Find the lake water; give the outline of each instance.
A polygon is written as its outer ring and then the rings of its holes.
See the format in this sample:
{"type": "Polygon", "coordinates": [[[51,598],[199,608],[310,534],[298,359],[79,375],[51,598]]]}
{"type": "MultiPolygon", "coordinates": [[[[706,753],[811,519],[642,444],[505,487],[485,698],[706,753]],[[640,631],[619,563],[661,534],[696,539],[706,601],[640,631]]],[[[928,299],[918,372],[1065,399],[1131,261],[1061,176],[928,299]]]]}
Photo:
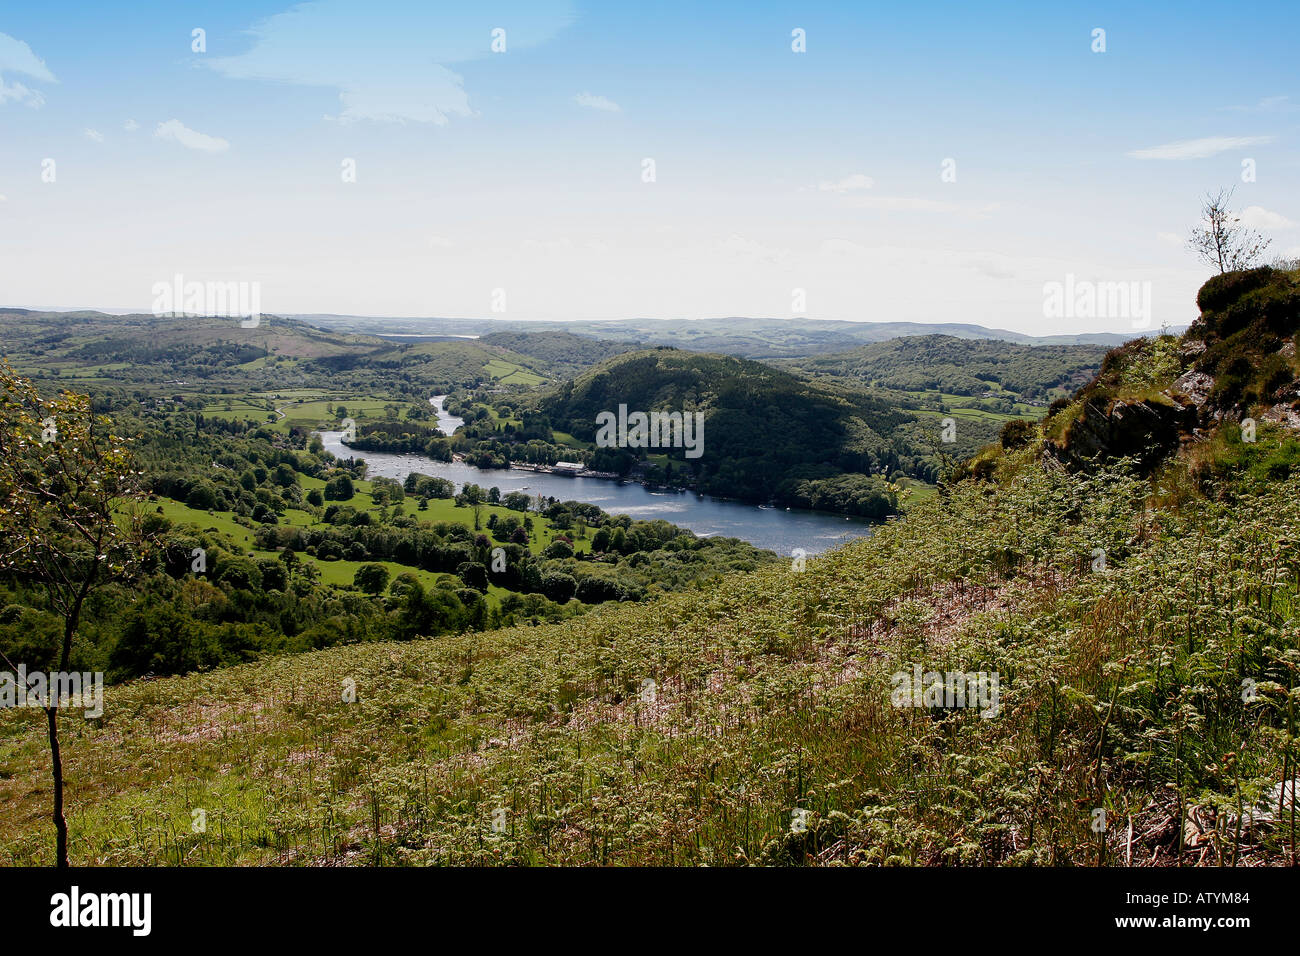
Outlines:
{"type": "Polygon", "coordinates": [[[429,399],[435,410],[439,429],[447,436],[451,436],[460,427],[464,424],[463,418],[445,413],[444,405],[447,395],[438,395],[429,399]]]}
{"type": "MultiPolygon", "coordinates": [[[[355,458],[367,462],[369,475],[403,480],[412,472],[446,478],[456,483],[458,491],[466,482],[499,489],[503,495],[512,491],[591,503],[611,514],[625,514],[637,520],[663,519],[702,536],[733,536],[788,557],[798,548],[811,556],[836,547],[852,539],[871,535],[874,527],[869,523],[826,513],[757,506],[683,491],[653,490],[634,482],[535,473],[523,470],[483,469],[459,462],[441,462],[419,455],[402,455],[354,451],[341,442],[342,431],[321,431],[323,447],[340,458],[355,458]]],[[[450,435],[464,420],[443,412],[444,395],[432,398],[441,430],[450,435]]]]}

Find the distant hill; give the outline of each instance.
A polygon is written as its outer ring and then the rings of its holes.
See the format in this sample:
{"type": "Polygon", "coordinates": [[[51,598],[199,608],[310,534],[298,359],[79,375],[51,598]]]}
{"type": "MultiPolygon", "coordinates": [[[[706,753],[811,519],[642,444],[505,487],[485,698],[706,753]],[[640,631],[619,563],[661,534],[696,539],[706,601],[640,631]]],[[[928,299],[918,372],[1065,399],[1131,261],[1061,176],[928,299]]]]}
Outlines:
{"type": "MultiPolygon", "coordinates": [[[[699,491],[751,501],[809,505],[816,492],[826,493],[830,482],[852,473],[854,481],[839,488],[846,495],[885,493],[868,474],[897,472],[931,479],[936,466],[927,449],[898,437],[899,427],[915,422],[915,417],[867,393],[809,380],[761,363],[724,355],[702,354],[662,347],[619,355],[542,397],[538,406],[556,428],[588,443],[596,439],[598,414],[626,405],[629,411],[699,411],[705,415],[704,454],[693,462],[678,448],[666,452],[677,471],[692,471],[699,491]]],[[[865,513],[865,502],[856,509],[828,499],[820,503],[824,508],[865,513]]],[[[611,457],[629,453],[615,448],[607,453],[611,457]]]]}
{"type": "Polygon", "coordinates": [[[360,333],[447,334],[470,334],[486,336],[501,332],[539,332],[557,330],[604,340],[635,342],[644,345],[661,345],[754,358],[798,357],[834,353],[898,337],[941,334],[963,339],[995,340],[1033,346],[1086,344],[1115,347],[1139,333],[1096,333],[1073,335],[1036,336],[966,323],[860,322],[798,318],[748,318],[742,317],[678,320],[645,319],[561,322],[525,322],[494,319],[417,319],[314,315],[297,317],[324,328],[360,333]]]}
{"type": "Polygon", "coordinates": [[[856,322],[806,319],[738,318],[669,321],[639,320],[595,323],[579,322],[572,325],[573,332],[601,337],[623,337],[654,344],[665,344],[702,351],[718,351],[750,358],[771,358],[832,353],[900,337],[937,334],[963,339],[995,340],[1033,346],[1079,344],[1115,346],[1134,336],[1114,333],[1036,337],[1010,331],[960,323],[931,324],[908,322],[856,322]]]}
{"type": "Polygon", "coordinates": [[[992,389],[1013,393],[1020,401],[1047,401],[1055,390],[1071,392],[1088,383],[1099,368],[1108,347],[1099,345],[1026,345],[983,339],[965,339],[947,335],[926,335],[894,339],[844,352],[804,359],[778,360],[777,365],[809,374],[835,376],[861,385],[905,391],[937,391],[965,396],[980,396],[992,389]]]}
{"type": "Polygon", "coordinates": [[[218,385],[225,382],[245,388],[262,384],[285,387],[308,381],[307,367],[316,362],[385,348],[388,344],[374,337],[328,332],[292,319],[264,316],[256,328],[243,328],[236,318],[190,317],[158,317],[151,314],[110,315],[96,312],[55,313],[0,308],[3,351],[14,363],[60,379],[158,385],[201,380],[218,385]]]}
{"type": "MultiPolygon", "coordinates": [[[[1009,342],[1025,346],[1088,345],[1115,347],[1137,334],[1097,333],[1074,335],[1036,336],[967,323],[861,322],[799,318],[751,318],[741,317],[682,320],[645,319],[560,322],[532,322],[471,318],[407,318],[311,314],[295,314],[276,318],[291,327],[310,328],[326,334],[371,344],[380,336],[456,336],[536,359],[530,370],[545,377],[562,377],[634,346],[668,345],[685,349],[759,359],[795,358],[833,354],[900,337],[942,335],[960,339],[1009,342]]],[[[148,314],[114,315],[94,311],[56,312],[0,308],[0,324],[19,319],[99,322],[124,320],[126,327],[145,321],[161,321],[148,314]]],[[[232,319],[188,320],[239,326],[232,319]]],[[[386,340],[391,347],[422,344],[415,338],[410,342],[386,340]]]]}
{"type": "Polygon", "coordinates": [[[543,362],[555,376],[571,376],[615,355],[640,348],[637,343],[602,340],[588,336],[576,335],[566,330],[544,330],[540,331],[498,332],[483,336],[478,341],[484,345],[501,348],[543,362]]]}
{"type": "Polygon", "coordinates": [[[4,353],[23,368],[35,368],[52,377],[129,384],[195,383],[243,390],[319,386],[366,389],[374,386],[376,373],[381,371],[414,394],[493,384],[533,386],[553,377],[546,362],[473,339],[407,342],[323,329],[294,318],[264,315],[256,328],[243,328],[238,319],[222,317],[158,317],[151,314],[112,315],[96,312],[59,313],[17,309],[0,309],[4,353]]]}

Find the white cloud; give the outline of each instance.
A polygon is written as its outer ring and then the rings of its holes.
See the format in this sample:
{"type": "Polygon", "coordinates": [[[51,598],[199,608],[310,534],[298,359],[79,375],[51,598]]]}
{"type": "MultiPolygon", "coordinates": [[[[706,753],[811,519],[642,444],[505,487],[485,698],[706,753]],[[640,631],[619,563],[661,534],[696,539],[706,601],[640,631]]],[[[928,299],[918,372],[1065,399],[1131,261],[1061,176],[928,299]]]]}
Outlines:
{"type": "Polygon", "coordinates": [[[0,194],[0,202],[7,202],[7,198],[4,194],[0,194]]]}
{"type": "Polygon", "coordinates": [[[275,81],[337,89],[342,109],[336,119],[344,124],[360,120],[446,124],[451,116],[473,116],[462,77],[446,66],[489,57],[509,58],[522,49],[548,41],[575,17],[571,0],[498,0],[491,8],[442,0],[428,0],[417,5],[395,0],[325,0],[314,3],[303,3],[254,24],[249,31],[255,39],[250,51],[234,57],[204,57],[202,64],[232,78],[275,81]],[[505,29],[506,52],[492,53],[492,30],[505,29]]]}
{"type": "Polygon", "coordinates": [[[1267,210],[1257,205],[1245,207],[1240,216],[1242,222],[1248,227],[1258,229],[1282,229],[1291,227],[1295,224],[1281,214],[1267,210]]]}
{"type": "Polygon", "coordinates": [[[584,92],[574,96],[574,102],[581,106],[601,111],[614,112],[621,112],[621,106],[604,96],[584,92]]]}
{"type": "Polygon", "coordinates": [[[53,74],[49,71],[44,62],[37,57],[26,43],[4,33],[0,33],[0,72],[17,72],[44,82],[57,82],[53,74]]]}
{"type": "Polygon", "coordinates": [[[24,102],[32,108],[38,108],[44,105],[46,99],[39,91],[28,88],[24,84],[15,82],[8,84],[0,76],[0,105],[9,102],[24,102]]]}
{"type": "Polygon", "coordinates": [[[100,143],[104,142],[104,138],[103,134],[96,130],[87,127],[84,131],[84,135],[93,142],[100,143]]]}
{"type": "Polygon", "coordinates": [[[1176,245],[1181,245],[1185,241],[1183,237],[1177,234],[1169,232],[1159,232],[1155,235],[1160,241],[1176,245]]]}
{"type": "Polygon", "coordinates": [[[1231,111],[1240,112],[1270,113],[1275,112],[1289,112],[1295,110],[1296,106],[1290,102],[1290,97],[1285,95],[1262,97],[1254,106],[1233,106],[1223,108],[1231,111]]]}
{"type": "Polygon", "coordinates": [[[190,149],[212,152],[224,151],[229,148],[229,142],[224,139],[207,135],[188,128],[178,120],[172,119],[158,125],[154,133],[155,138],[175,142],[190,149]]]}
{"type": "Polygon", "coordinates": [[[438,248],[451,248],[456,245],[453,240],[439,236],[431,236],[428,241],[430,246],[438,248]]]}
{"type": "Polygon", "coordinates": [[[139,124],[133,119],[129,119],[124,123],[122,128],[126,131],[131,132],[135,131],[139,129],[139,124]]]}
{"type": "Polygon", "coordinates": [[[1132,158],[1144,159],[1180,160],[1206,158],[1233,149],[1265,144],[1273,142],[1273,136],[1252,136],[1248,137],[1210,137],[1169,143],[1154,147],[1131,151],[1127,155],[1132,158]]]}
{"type": "Polygon", "coordinates": [[[853,174],[837,181],[823,181],[816,186],[817,191],[842,193],[873,188],[874,182],[873,178],[864,174],[853,174]]]}
{"type": "Polygon", "coordinates": [[[7,102],[21,102],[33,108],[38,108],[46,102],[43,94],[17,81],[6,83],[4,73],[17,73],[42,82],[57,83],[56,79],[43,62],[26,43],[4,33],[0,33],[0,107],[7,102]]]}

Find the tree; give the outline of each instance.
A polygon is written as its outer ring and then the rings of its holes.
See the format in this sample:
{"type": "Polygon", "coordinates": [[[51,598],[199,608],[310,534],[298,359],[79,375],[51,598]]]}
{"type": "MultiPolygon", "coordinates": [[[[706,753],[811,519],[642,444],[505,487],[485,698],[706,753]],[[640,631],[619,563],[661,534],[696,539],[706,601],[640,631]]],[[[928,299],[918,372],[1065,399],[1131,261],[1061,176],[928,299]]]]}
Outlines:
{"type": "Polygon", "coordinates": [[[477,562],[463,562],[457,567],[456,572],[466,586],[482,592],[487,592],[489,582],[487,568],[484,564],[477,562]]]}
{"type": "Polygon", "coordinates": [[[350,476],[346,474],[339,474],[327,481],[324,490],[324,500],[349,501],[354,495],[354,486],[350,476]]]}
{"type": "Polygon", "coordinates": [[[358,568],[354,576],[354,584],[363,591],[372,594],[379,594],[383,592],[389,583],[390,574],[387,568],[381,564],[369,563],[358,568]]]}
{"type": "Polygon", "coordinates": [[[441,588],[424,589],[417,581],[408,581],[401,595],[402,605],[398,615],[396,625],[399,639],[408,640],[422,636],[427,637],[459,630],[464,622],[465,610],[455,593],[441,588]]]}
{"type": "MultiPolygon", "coordinates": [[[[125,439],[113,433],[110,420],[94,414],[89,396],[62,392],[58,398],[44,398],[30,381],[20,378],[6,362],[0,361],[0,570],[22,576],[45,591],[49,607],[63,622],[57,657],[57,672],[67,673],[88,596],[114,579],[126,578],[137,565],[143,543],[140,515],[129,506],[144,499],[141,473],[135,470],[125,439]]],[[[67,825],[63,811],[63,774],[58,725],[59,701],[51,695],[45,702],[53,788],[52,818],[56,834],[56,863],[60,868],[69,866],[67,825]]]]}
{"type": "Polygon", "coordinates": [[[577,583],[574,577],[566,573],[555,571],[544,573],[542,579],[542,591],[549,599],[561,604],[566,603],[573,597],[577,587],[577,583]]]}
{"type": "Polygon", "coordinates": [[[186,505],[197,510],[207,511],[214,509],[217,505],[216,489],[211,483],[205,480],[196,483],[192,488],[186,498],[186,505]]]}
{"type": "Polygon", "coordinates": [[[573,557],[574,550],[569,542],[562,538],[556,538],[542,552],[543,557],[550,559],[563,559],[573,557]]]}
{"type": "Polygon", "coordinates": [[[470,506],[474,515],[474,531],[481,530],[482,525],[481,518],[482,512],[486,499],[486,494],[480,486],[468,482],[463,488],[460,496],[462,501],[470,506]]]}
{"type": "Polygon", "coordinates": [[[1192,231],[1187,243],[1201,261],[1223,273],[1247,269],[1257,264],[1272,240],[1240,225],[1240,218],[1228,209],[1234,189],[1222,189],[1216,194],[1207,194],[1203,203],[1201,222],[1192,231]]]}

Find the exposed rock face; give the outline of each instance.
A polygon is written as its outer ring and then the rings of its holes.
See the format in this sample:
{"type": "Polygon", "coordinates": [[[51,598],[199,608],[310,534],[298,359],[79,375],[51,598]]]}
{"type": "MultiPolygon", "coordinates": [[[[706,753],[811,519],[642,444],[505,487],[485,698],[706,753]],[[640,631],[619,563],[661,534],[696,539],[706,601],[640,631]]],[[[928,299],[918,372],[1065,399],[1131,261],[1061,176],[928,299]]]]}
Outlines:
{"type": "Polygon", "coordinates": [[[1083,468],[1116,457],[1135,457],[1146,472],[1184,442],[1200,440],[1220,424],[1256,417],[1300,432],[1300,271],[1266,267],[1213,276],[1198,293],[1200,316],[1175,345],[1176,353],[1170,356],[1167,342],[1161,347],[1136,339],[1108,353],[1096,378],[1056,413],[1068,417],[1049,421],[1045,453],[1068,467],[1083,468]],[[1156,394],[1151,391],[1172,378],[1173,384],[1156,394]]]}
{"type": "Polygon", "coordinates": [[[1300,431],[1300,411],[1286,404],[1278,404],[1271,407],[1261,414],[1260,419],[1300,431]]]}
{"type": "Polygon", "coordinates": [[[1167,402],[1148,399],[1134,402],[1116,401],[1102,407],[1096,402],[1085,402],[1080,416],[1069,427],[1063,444],[1049,443],[1048,450],[1064,463],[1072,467],[1081,468],[1113,458],[1134,456],[1143,470],[1149,470],[1169,453],[1177,449],[1184,436],[1189,435],[1198,423],[1198,405],[1193,401],[1185,401],[1170,392],[1162,392],[1167,402]]]}
{"type": "Polygon", "coordinates": [[[1188,370],[1174,384],[1171,391],[1176,394],[1186,395],[1189,400],[1197,405],[1203,405],[1209,396],[1214,383],[1213,378],[1207,374],[1194,370],[1188,370]]]}

